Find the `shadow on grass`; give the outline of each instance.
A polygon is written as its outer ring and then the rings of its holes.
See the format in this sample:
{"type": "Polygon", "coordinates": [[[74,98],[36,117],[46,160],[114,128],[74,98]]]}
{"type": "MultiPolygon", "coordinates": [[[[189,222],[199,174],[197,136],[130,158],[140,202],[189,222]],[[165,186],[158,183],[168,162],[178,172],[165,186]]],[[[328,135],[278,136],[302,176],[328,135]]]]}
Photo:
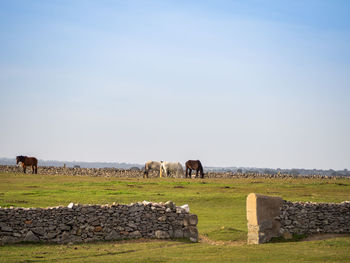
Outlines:
{"type": "Polygon", "coordinates": [[[294,234],[291,239],[286,239],[282,237],[274,237],[267,243],[280,243],[293,242],[297,242],[302,241],[308,237],[308,235],[304,234],[294,234]]]}
{"type": "Polygon", "coordinates": [[[1,244],[1,247],[9,247],[14,246],[12,247],[39,246],[46,246],[55,247],[59,246],[70,247],[77,249],[76,245],[77,246],[83,246],[107,244],[113,244],[115,245],[129,243],[129,244],[138,243],[148,243],[152,242],[156,243],[156,242],[160,243],[165,242],[172,242],[188,244],[193,244],[195,243],[186,238],[172,238],[166,239],[148,238],[143,237],[139,238],[125,238],[113,240],[103,240],[87,242],[81,242],[73,243],[68,241],[60,242],[62,243],[51,242],[39,241],[35,242],[31,241],[22,241],[18,242],[1,244]]]}
{"type": "Polygon", "coordinates": [[[224,226],[220,228],[213,231],[209,232],[205,234],[207,236],[211,239],[221,241],[242,241],[246,240],[247,236],[247,232],[233,228],[224,226]]]}

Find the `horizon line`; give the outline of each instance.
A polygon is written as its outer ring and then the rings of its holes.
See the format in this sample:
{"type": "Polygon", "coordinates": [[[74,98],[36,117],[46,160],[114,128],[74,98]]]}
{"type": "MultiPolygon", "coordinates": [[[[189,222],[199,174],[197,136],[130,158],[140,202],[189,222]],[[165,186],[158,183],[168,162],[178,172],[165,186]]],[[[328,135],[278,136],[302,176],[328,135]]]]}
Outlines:
{"type": "MultiPolygon", "coordinates": [[[[242,168],[249,169],[253,168],[258,169],[263,169],[284,170],[291,170],[295,169],[302,170],[316,170],[327,171],[331,170],[336,171],[345,171],[349,170],[348,168],[340,169],[334,169],[330,168],[326,169],[316,168],[295,168],[297,167],[289,168],[279,168],[281,167],[276,168],[268,167],[248,166],[205,166],[205,165],[202,167],[213,168],[242,168]]],[[[52,162],[73,163],[101,163],[101,164],[105,163],[114,164],[112,163],[121,164],[122,164],[144,165],[144,163],[130,162],[107,161],[79,161],[73,160],[75,161],[70,161],[64,160],[66,161],[58,160],[52,160],[54,159],[49,160],[41,159],[37,159],[41,161],[47,162],[54,161],[52,162]]],[[[0,157],[0,159],[16,159],[14,158],[4,157],[0,157]]]]}

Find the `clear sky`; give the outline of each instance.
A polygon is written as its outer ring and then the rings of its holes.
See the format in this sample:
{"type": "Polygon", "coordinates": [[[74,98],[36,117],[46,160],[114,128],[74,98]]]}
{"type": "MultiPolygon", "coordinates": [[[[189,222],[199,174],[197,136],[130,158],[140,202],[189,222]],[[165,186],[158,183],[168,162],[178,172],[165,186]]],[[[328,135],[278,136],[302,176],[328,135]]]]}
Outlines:
{"type": "Polygon", "coordinates": [[[185,161],[189,159],[200,159],[205,166],[246,166],[280,168],[299,168],[342,169],[350,167],[350,0],[239,1],[147,1],[127,1],[1,0],[0,8],[0,157],[14,157],[19,154],[34,156],[44,160],[121,162],[140,163],[150,160],[185,161]]]}

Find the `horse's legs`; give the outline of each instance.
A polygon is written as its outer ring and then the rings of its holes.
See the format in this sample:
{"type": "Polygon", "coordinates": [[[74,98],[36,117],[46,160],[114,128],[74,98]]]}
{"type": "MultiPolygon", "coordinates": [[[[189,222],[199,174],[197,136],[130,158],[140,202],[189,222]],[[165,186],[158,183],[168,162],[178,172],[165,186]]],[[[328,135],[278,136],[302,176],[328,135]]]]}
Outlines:
{"type": "Polygon", "coordinates": [[[189,178],[193,178],[191,176],[192,170],[193,169],[189,168],[189,178]]]}
{"type": "Polygon", "coordinates": [[[36,164],[35,169],[35,174],[37,174],[37,170],[38,168],[36,164]]]}
{"type": "Polygon", "coordinates": [[[164,166],[163,165],[164,171],[164,177],[168,177],[169,170],[164,166]]]}
{"type": "Polygon", "coordinates": [[[26,167],[27,166],[23,165],[23,172],[26,173],[26,167]]]}
{"type": "Polygon", "coordinates": [[[196,178],[198,178],[198,170],[196,170],[196,178]]]}
{"type": "Polygon", "coordinates": [[[37,166],[35,165],[33,165],[32,168],[32,173],[34,174],[38,173],[35,171],[37,170],[37,166]]]}

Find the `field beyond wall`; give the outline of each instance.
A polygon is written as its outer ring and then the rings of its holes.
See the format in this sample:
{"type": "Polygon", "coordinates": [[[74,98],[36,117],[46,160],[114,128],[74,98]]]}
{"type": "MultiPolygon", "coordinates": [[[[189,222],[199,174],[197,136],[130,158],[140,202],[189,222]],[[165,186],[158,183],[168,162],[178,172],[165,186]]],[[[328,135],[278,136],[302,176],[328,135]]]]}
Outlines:
{"type": "Polygon", "coordinates": [[[246,245],[247,228],[245,202],[247,195],[252,192],[279,196],[286,200],[293,201],[334,202],[350,201],[350,179],[210,179],[134,178],[93,177],[57,175],[39,175],[12,173],[0,173],[0,206],[5,207],[13,206],[20,207],[44,207],[62,205],[67,205],[71,202],[85,204],[110,204],[114,202],[126,204],[145,200],[155,202],[173,201],[178,205],[189,204],[191,212],[197,214],[199,219],[198,228],[201,237],[199,243],[190,243],[179,240],[168,241],[150,240],[139,240],[71,245],[21,244],[0,246],[0,262],[40,262],[47,261],[72,262],[231,262],[350,262],[350,236],[340,237],[316,241],[283,242],[258,245],[246,245]]]}

